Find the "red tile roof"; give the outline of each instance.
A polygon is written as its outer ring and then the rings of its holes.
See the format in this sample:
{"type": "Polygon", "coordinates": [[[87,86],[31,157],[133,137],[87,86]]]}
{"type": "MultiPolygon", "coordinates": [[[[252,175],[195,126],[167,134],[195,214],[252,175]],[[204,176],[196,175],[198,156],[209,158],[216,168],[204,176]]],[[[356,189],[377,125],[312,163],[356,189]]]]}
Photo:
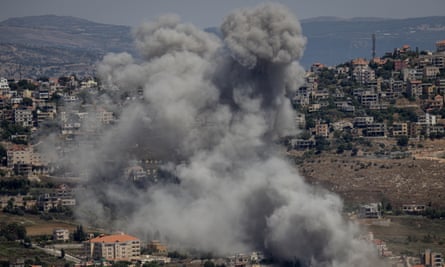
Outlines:
{"type": "Polygon", "coordinates": [[[108,243],[125,242],[139,240],[138,238],[125,234],[114,234],[116,235],[101,236],[94,238],[89,241],[92,243],[108,243]]]}

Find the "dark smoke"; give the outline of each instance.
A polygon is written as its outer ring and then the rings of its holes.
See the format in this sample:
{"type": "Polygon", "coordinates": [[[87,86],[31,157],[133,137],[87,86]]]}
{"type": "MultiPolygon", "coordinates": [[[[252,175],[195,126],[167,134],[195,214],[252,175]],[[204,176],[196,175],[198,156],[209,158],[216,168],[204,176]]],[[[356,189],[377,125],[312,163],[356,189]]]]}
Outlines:
{"type": "Polygon", "coordinates": [[[358,228],[341,217],[342,202],[336,195],[308,186],[292,165],[284,159],[279,147],[274,146],[275,138],[296,132],[293,127],[295,114],[288,97],[301,83],[304,72],[297,62],[303,53],[305,42],[300,25],[294,16],[281,5],[267,4],[255,8],[235,11],[227,17],[221,27],[223,36],[221,40],[190,25],[180,23],[176,16],[163,17],[152,23],[143,25],[135,31],[136,44],[146,61],[138,63],[127,53],[107,55],[97,67],[109,95],[100,99],[103,105],[109,104],[119,116],[119,122],[106,130],[94,149],[82,147],[73,156],[73,163],[84,171],[86,179],[83,190],[79,190],[79,207],[76,213],[80,219],[89,223],[106,225],[150,238],[157,235],[171,245],[209,251],[222,255],[259,250],[280,261],[298,261],[306,266],[371,266],[375,264],[372,251],[365,242],[358,239],[358,228]],[[163,160],[162,169],[165,176],[139,186],[132,185],[125,177],[125,171],[135,163],[148,158],[163,160]],[[130,100],[122,102],[122,96],[137,96],[130,100]],[[168,182],[161,182],[166,177],[170,177],[168,182]]]}

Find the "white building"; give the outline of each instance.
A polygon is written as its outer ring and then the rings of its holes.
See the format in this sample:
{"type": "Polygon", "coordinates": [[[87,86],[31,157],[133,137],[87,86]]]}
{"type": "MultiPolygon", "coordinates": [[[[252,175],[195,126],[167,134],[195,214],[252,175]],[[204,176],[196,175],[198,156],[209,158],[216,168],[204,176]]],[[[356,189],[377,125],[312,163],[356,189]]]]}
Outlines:
{"type": "Polygon", "coordinates": [[[58,241],[68,241],[69,239],[69,230],[67,229],[62,229],[58,228],[53,230],[53,240],[58,241]]]}
{"type": "Polygon", "coordinates": [[[10,89],[7,79],[3,78],[0,78],[0,93],[1,95],[5,95],[9,93],[10,89]]]}

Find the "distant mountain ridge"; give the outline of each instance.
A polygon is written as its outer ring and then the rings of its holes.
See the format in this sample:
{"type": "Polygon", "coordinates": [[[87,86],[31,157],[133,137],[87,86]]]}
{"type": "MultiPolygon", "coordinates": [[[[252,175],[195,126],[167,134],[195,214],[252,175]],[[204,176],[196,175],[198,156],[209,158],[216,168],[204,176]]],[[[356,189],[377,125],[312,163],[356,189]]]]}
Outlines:
{"type": "MultiPolygon", "coordinates": [[[[126,51],[138,57],[134,45],[130,26],[113,25],[98,23],[74,17],[49,15],[13,18],[0,22],[0,76],[15,77],[19,71],[23,77],[54,76],[71,73],[90,74],[94,71],[94,64],[103,57],[106,53],[126,51]]],[[[323,17],[301,20],[303,33],[307,38],[307,46],[301,62],[306,68],[316,61],[329,65],[336,65],[358,57],[370,58],[372,47],[372,34],[376,33],[376,55],[381,56],[386,52],[406,44],[410,45],[413,49],[417,47],[422,50],[434,50],[436,41],[445,39],[445,16],[402,19],[378,18],[356,18],[348,19],[332,17],[323,17]]],[[[220,35],[219,28],[212,27],[205,30],[220,35]]]]}

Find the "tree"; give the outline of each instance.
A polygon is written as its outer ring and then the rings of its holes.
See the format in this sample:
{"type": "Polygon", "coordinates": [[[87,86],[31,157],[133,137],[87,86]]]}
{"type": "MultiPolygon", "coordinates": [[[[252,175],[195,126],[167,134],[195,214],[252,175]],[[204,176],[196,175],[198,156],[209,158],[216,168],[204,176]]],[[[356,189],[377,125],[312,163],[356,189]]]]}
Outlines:
{"type": "Polygon", "coordinates": [[[7,156],[7,152],[6,148],[2,145],[0,143],[0,160],[5,157],[7,156]]]}
{"type": "Polygon", "coordinates": [[[214,262],[213,262],[209,260],[207,260],[206,262],[205,260],[204,267],[215,267],[215,266],[214,262]]]}
{"type": "Polygon", "coordinates": [[[11,223],[6,225],[2,225],[0,231],[0,236],[1,236],[5,237],[8,241],[23,240],[26,238],[26,229],[24,226],[17,223],[11,223]]]}
{"type": "Polygon", "coordinates": [[[314,138],[316,139],[316,143],[315,147],[318,152],[320,152],[329,148],[330,143],[325,137],[317,136],[314,138]]]}
{"type": "Polygon", "coordinates": [[[73,233],[73,240],[75,241],[82,242],[80,241],[85,241],[86,239],[86,234],[83,229],[83,227],[82,225],[78,225],[76,229],[73,233]]]}
{"type": "Polygon", "coordinates": [[[32,106],[33,104],[33,100],[31,98],[25,97],[24,97],[22,101],[22,104],[25,106],[32,106]]]}
{"type": "Polygon", "coordinates": [[[397,145],[401,147],[406,147],[408,145],[409,141],[409,140],[408,136],[404,135],[402,135],[397,137],[397,145]]]}

